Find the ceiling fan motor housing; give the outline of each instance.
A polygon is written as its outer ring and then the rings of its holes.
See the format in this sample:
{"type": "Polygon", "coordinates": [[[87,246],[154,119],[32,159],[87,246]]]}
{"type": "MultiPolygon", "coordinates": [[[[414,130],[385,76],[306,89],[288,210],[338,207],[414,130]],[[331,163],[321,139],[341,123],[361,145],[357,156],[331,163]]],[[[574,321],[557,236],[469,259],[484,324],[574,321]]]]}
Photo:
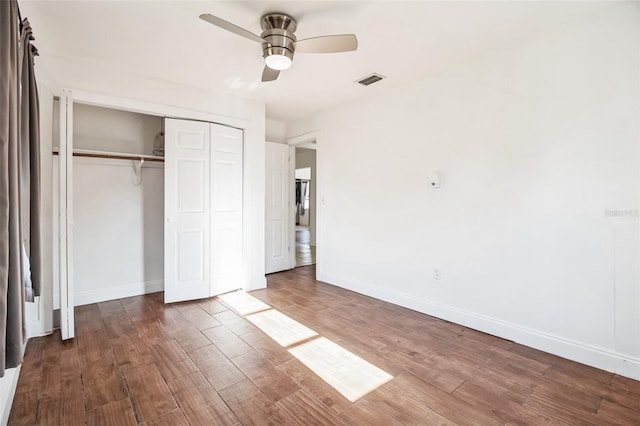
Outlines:
{"type": "Polygon", "coordinates": [[[282,55],[287,57],[292,60],[295,49],[295,43],[297,40],[294,34],[297,27],[295,20],[286,14],[278,13],[272,13],[262,17],[261,24],[263,31],[261,35],[264,41],[262,45],[263,49],[263,58],[273,55],[282,55]]]}

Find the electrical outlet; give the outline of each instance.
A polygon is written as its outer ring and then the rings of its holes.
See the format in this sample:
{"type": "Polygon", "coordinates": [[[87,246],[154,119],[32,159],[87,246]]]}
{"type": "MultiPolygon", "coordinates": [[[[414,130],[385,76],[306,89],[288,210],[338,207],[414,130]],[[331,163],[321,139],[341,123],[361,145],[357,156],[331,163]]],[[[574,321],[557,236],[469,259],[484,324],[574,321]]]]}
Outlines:
{"type": "Polygon", "coordinates": [[[433,268],[433,278],[436,280],[440,280],[442,276],[442,273],[441,268],[437,267],[435,268],[433,268]]]}

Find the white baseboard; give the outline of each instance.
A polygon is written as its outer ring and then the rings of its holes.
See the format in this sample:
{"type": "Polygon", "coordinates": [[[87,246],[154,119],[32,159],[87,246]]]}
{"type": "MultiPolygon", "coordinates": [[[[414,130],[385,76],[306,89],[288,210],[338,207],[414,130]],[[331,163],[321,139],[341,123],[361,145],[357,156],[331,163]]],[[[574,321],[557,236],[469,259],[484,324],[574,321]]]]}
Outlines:
{"type": "Polygon", "coordinates": [[[106,301],[129,297],[152,293],[163,291],[164,287],[164,280],[155,280],[138,283],[133,283],[119,286],[74,293],[74,300],[75,306],[79,306],[106,301]]]}
{"type": "Polygon", "coordinates": [[[0,414],[2,425],[6,425],[8,421],[18,381],[21,365],[17,366],[19,367],[5,370],[5,375],[0,380],[0,402],[1,400],[0,410],[2,410],[0,414]]]}
{"type": "Polygon", "coordinates": [[[628,377],[640,381],[640,359],[617,353],[609,350],[588,345],[569,339],[531,329],[520,325],[453,307],[437,303],[393,290],[353,280],[347,279],[322,271],[317,274],[317,279],[352,291],[372,297],[471,328],[486,333],[506,339],[568,359],[628,377]]]}

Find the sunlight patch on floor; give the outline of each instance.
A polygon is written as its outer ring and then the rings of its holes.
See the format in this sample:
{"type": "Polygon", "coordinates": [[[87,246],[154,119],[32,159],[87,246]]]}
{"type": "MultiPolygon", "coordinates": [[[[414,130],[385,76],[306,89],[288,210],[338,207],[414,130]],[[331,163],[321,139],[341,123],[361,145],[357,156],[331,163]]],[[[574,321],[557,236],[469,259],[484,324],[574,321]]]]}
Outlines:
{"type": "Polygon", "coordinates": [[[389,374],[314,331],[256,298],[242,291],[238,291],[217,296],[221,301],[242,315],[249,321],[283,347],[288,348],[289,352],[328,384],[338,391],[349,401],[354,402],[393,378],[389,374]]]}
{"type": "Polygon", "coordinates": [[[310,338],[318,335],[316,332],[301,324],[284,314],[274,309],[269,310],[246,316],[246,319],[255,325],[282,346],[287,347],[310,338]]]}
{"type": "Polygon", "coordinates": [[[338,391],[350,401],[354,402],[393,378],[394,377],[326,338],[320,337],[311,341],[304,343],[289,350],[289,352],[330,385],[338,391]]]}
{"type": "Polygon", "coordinates": [[[218,296],[218,298],[242,315],[246,315],[251,314],[269,309],[271,309],[271,307],[260,300],[242,291],[236,291],[218,296]]]}

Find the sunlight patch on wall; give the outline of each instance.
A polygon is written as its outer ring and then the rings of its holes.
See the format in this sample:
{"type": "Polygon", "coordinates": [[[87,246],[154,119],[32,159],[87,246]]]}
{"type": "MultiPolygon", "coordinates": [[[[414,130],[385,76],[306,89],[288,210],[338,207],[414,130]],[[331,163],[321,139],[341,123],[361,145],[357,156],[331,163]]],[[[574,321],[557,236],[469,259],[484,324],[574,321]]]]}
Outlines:
{"type": "Polygon", "coordinates": [[[218,296],[218,298],[230,307],[242,315],[246,315],[270,309],[271,307],[258,299],[242,291],[237,291],[218,296]]]}
{"type": "Polygon", "coordinates": [[[316,332],[301,324],[289,317],[274,309],[247,316],[245,318],[252,323],[272,338],[283,347],[287,347],[299,342],[303,341],[318,335],[316,332]]]}
{"type": "Polygon", "coordinates": [[[289,350],[289,352],[330,385],[346,397],[349,401],[354,402],[365,395],[392,379],[392,376],[333,342],[323,337],[320,337],[311,341],[304,343],[289,350]]]}

